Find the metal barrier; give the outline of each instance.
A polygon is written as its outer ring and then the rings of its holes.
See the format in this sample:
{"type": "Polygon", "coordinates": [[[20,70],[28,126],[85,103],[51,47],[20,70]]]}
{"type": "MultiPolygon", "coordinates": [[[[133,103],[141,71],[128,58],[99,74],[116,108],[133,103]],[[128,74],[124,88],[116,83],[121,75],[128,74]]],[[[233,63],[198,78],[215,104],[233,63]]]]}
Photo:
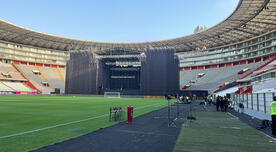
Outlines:
{"type": "Polygon", "coordinates": [[[243,112],[254,117],[261,119],[266,119],[270,120],[271,118],[271,103],[273,100],[273,98],[276,94],[275,92],[271,93],[262,93],[244,94],[231,94],[231,99],[233,102],[234,109],[239,112],[243,112]]]}
{"type": "Polygon", "coordinates": [[[109,121],[119,121],[124,120],[125,116],[125,110],[121,107],[110,107],[109,113],[110,111],[109,117],[109,121]]]}

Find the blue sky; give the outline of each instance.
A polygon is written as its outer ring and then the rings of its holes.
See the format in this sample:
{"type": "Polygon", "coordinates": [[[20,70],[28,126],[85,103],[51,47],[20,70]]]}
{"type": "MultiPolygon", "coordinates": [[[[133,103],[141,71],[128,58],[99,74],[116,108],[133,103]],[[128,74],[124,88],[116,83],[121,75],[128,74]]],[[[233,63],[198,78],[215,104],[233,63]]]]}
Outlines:
{"type": "Polygon", "coordinates": [[[230,15],[236,7],[239,0],[6,0],[1,1],[0,18],[9,22],[28,28],[42,32],[56,35],[79,39],[100,41],[117,42],[135,42],[160,40],[173,38],[191,34],[197,25],[205,25],[210,27],[220,22],[230,15]]]}

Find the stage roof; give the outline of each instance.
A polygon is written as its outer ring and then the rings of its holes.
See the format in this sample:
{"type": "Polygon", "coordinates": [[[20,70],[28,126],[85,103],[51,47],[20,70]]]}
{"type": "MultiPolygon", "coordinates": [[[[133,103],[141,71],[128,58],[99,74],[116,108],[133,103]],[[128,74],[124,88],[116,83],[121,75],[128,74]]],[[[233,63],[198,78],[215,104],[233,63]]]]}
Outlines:
{"type": "Polygon", "coordinates": [[[94,50],[102,49],[104,50],[117,48],[121,49],[136,50],[144,50],[149,47],[154,48],[176,48],[178,52],[189,51],[200,49],[210,48],[222,46],[233,43],[238,42],[263,34],[272,30],[276,29],[276,0],[241,0],[235,10],[230,16],[220,23],[202,32],[190,35],[166,40],[148,42],[130,43],[115,43],[91,41],[80,40],[74,39],[51,35],[35,31],[6,22],[7,21],[0,20],[0,40],[11,42],[38,47],[52,49],[68,51],[71,50],[83,50],[91,48],[97,48],[94,50]]]}

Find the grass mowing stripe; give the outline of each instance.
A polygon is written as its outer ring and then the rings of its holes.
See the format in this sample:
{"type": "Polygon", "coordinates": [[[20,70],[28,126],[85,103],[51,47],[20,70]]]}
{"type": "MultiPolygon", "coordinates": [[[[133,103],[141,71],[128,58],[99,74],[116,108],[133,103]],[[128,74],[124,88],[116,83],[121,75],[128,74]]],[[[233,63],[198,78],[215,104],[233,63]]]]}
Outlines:
{"type": "Polygon", "coordinates": [[[109,114],[105,114],[103,115],[102,115],[94,117],[89,118],[76,121],[74,121],[66,123],[56,125],[43,128],[32,130],[24,132],[13,134],[4,136],[0,136],[0,139],[8,138],[11,137],[18,136],[22,135],[36,132],[45,130],[54,128],[68,125],[77,123],[86,121],[95,119],[103,117],[108,115],[109,114]]]}
{"type": "MultiPolygon", "coordinates": [[[[276,139],[273,137],[264,133],[264,132],[258,130],[259,132],[271,139],[275,141],[276,141],[276,139]]],[[[228,114],[232,117],[237,118],[235,119],[239,119],[239,118],[228,112],[226,113],[228,114]]]]}
{"type": "MultiPolygon", "coordinates": [[[[28,131],[23,132],[9,135],[4,136],[0,136],[0,139],[8,138],[11,137],[18,136],[22,135],[36,132],[45,130],[54,128],[68,125],[82,122],[91,120],[107,116],[110,114],[105,114],[103,115],[97,116],[84,119],[70,122],[56,125],[42,128],[28,131]]],[[[153,104],[149,105],[136,108],[134,109],[140,110],[138,109],[143,109],[149,107],[155,106],[158,105],[162,105],[160,104],[153,104]]]]}
{"type": "Polygon", "coordinates": [[[234,117],[229,114],[220,112],[196,112],[197,120],[191,123],[187,120],[186,124],[190,124],[182,128],[181,132],[179,136],[176,144],[174,148],[174,152],[199,152],[208,151],[231,152],[253,152],[262,151],[271,152],[275,152],[275,148],[276,142],[265,136],[257,130],[244,123],[238,119],[233,119],[234,117]],[[226,126],[222,127],[219,126],[226,126]]]}
{"type": "Polygon", "coordinates": [[[150,107],[158,105],[163,105],[161,104],[157,103],[159,104],[153,104],[140,107],[134,109],[134,110],[137,109],[142,109],[148,107],[150,107]]]}

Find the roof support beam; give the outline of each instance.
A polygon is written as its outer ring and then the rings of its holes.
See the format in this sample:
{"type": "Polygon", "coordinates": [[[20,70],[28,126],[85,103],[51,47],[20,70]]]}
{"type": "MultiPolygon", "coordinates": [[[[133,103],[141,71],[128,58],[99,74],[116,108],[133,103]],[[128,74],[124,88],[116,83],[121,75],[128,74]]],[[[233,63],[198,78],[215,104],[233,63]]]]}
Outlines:
{"type": "Polygon", "coordinates": [[[243,29],[235,29],[235,30],[246,33],[257,36],[258,34],[254,32],[245,30],[243,29]]]}

